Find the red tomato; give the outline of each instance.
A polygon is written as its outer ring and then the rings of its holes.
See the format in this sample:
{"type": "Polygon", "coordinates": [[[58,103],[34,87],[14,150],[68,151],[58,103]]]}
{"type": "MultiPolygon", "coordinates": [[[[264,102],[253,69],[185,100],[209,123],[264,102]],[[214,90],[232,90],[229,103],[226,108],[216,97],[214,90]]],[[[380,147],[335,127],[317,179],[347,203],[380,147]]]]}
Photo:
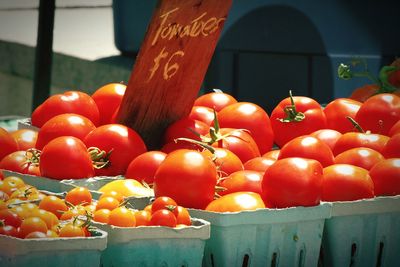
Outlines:
{"type": "Polygon", "coordinates": [[[8,170],[24,174],[28,174],[33,175],[40,176],[40,172],[38,163],[32,162],[33,161],[31,157],[30,158],[30,154],[25,151],[16,151],[12,153],[11,153],[5,157],[0,161],[0,169],[8,170]]]}
{"type": "Polygon", "coordinates": [[[13,152],[18,150],[18,145],[16,140],[12,137],[10,133],[9,133],[4,129],[0,127],[0,160],[7,155],[13,152]]]}
{"type": "Polygon", "coordinates": [[[185,208],[181,206],[177,206],[177,217],[176,215],[177,222],[177,226],[178,224],[189,225],[187,226],[191,225],[191,219],[189,211],[185,208]]]}
{"type": "Polygon", "coordinates": [[[86,146],[80,139],[69,136],[61,136],[50,141],[43,149],[40,158],[40,172],[42,176],[59,180],[66,179],[76,179],[90,177],[94,176],[94,168],[86,146]]]}
{"type": "Polygon", "coordinates": [[[223,196],[213,201],[207,206],[205,210],[209,211],[218,212],[237,212],[249,210],[254,210],[258,209],[265,208],[265,205],[261,197],[258,193],[250,192],[234,192],[236,193],[231,193],[223,196]]]}
{"type": "Polygon", "coordinates": [[[126,126],[119,124],[107,124],[97,128],[87,135],[84,141],[87,147],[95,147],[105,152],[107,155],[101,158],[102,161],[110,161],[103,168],[95,169],[96,176],[109,176],[124,175],[131,161],[139,155],[147,151],[145,143],[136,131],[126,126]]]}
{"type": "Polygon", "coordinates": [[[390,158],[392,159],[387,159],[379,162],[371,169],[369,173],[373,181],[375,194],[377,196],[387,196],[400,195],[400,158],[390,158]]]}
{"type": "Polygon", "coordinates": [[[356,100],[354,101],[364,102],[370,97],[374,95],[378,92],[379,88],[379,86],[375,84],[367,84],[353,90],[353,91],[349,97],[351,99],[356,100]]]}
{"type": "Polygon", "coordinates": [[[388,135],[391,128],[396,122],[400,120],[400,97],[393,94],[381,94],[375,95],[366,100],[360,108],[356,115],[355,119],[361,127],[365,130],[369,130],[373,133],[388,135]]]}
{"type": "Polygon", "coordinates": [[[387,136],[378,134],[374,134],[355,132],[350,132],[342,135],[337,141],[332,151],[335,156],[343,152],[352,148],[361,147],[365,147],[370,148],[382,153],[384,147],[390,138],[387,136]]]}
{"type": "Polygon", "coordinates": [[[233,104],[237,102],[235,98],[228,94],[224,93],[220,91],[216,91],[218,92],[213,92],[202,95],[197,98],[194,103],[194,106],[204,106],[215,110],[218,112],[225,107],[231,104],[233,104]]]}
{"type": "Polygon", "coordinates": [[[337,141],[342,135],[341,133],[335,130],[329,129],[320,129],[322,130],[317,130],[309,135],[317,138],[329,146],[332,151],[335,145],[337,141]]]}
{"type": "Polygon", "coordinates": [[[389,75],[388,80],[392,85],[398,88],[400,88],[400,68],[397,70],[392,71],[389,75]]]}
{"type": "Polygon", "coordinates": [[[394,134],[400,133],[400,120],[396,122],[391,128],[388,135],[391,136],[396,135],[394,134]]]}
{"type": "Polygon", "coordinates": [[[91,120],[94,125],[99,125],[99,111],[97,106],[93,99],[87,94],[82,92],[76,91],[67,91],[62,94],[58,94],[51,96],[33,111],[31,118],[32,125],[40,128],[46,122],[51,118],[57,115],[65,113],[73,113],[81,115],[91,120]]]}
{"type": "Polygon", "coordinates": [[[346,118],[348,117],[355,118],[356,114],[360,108],[362,104],[361,102],[352,99],[346,98],[339,98],[332,101],[324,108],[324,112],[327,120],[327,128],[335,130],[341,133],[345,133],[348,132],[353,131],[354,125],[346,118]]]}
{"type": "Polygon", "coordinates": [[[320,204],[323,170],[322,165],[316,160],[295,157],[293,158],[287,158],[278,160],[266,170],[263,177],[262,184],[262,196],[267,207],[285,208],[296,206],[314,206],[320,204]]]}
{"type": "Polygon", "coordinates": [[[47,121],[39,130],[36,144],[36,148],[41,150],[50,141],[57,137],[64,136],[72,136],[82,140],[92,131],[96,128],[92,122],[87,118],[77,114],[66,113],[64,114],[56,115],[47,121]]]}
{"type": "Polygon", "coordinates": [[[215,164],[219,173],[220,173],[221,177],[224,177],[229,175],[234,172],[241,170],[243,170],[243,166],[242,162],[239,158],[239,157],[229,150],[224,148],[215,148],[215,150],[214,154],[212,153],[208,150],[204,150],[202,153],[206,156],[210,158],[215,164]]]}
{"type": "Polygon", "coordinates": [[[220,127],[225,128],[230,128],[243,129],[248,130],[250,134],[253,138],[257,145],[261,154],[271,150],[274,138],[274,134],[272,130],[271,125],[270,119],[266,111],[259,106],[253,103],[245,102],[237,102],[239,103],[232,104],[219,111],[217,115],[220,127]]]}
{"type": "Polygon", "coordinates": [[[175,227],[177,223],[177,220],[175,216],[171,211],[165,209],[161,209],[152,213],[149,225],[158,226],[164,226],[171,227],[175,227]]]}
{"type": "Polygon", "coordinates": [[[0,226],[0,235],[4,235],[9,236],[18,237],[18,232],[17,228],[13,227],[15,226],[7,225],[3,225],[5,226],[0,226]]]}
{"type": "Polygon", "coordinates": [[[271,158],[278,159],[280,151],[280,149],[275,149],[270,151],[269,151],[266,153],[262,155],[262,157],[271,158]]]}
{"type": "Polygon", "coordinates": [[[263,176],[263,173],[261,172],[249,170],[245,170],[241,171],[238,171],[231,174],[223,179],[218,185],[226,189],[218,193],[221,195],[229,194],[235,192],[254,192],[260,194],[262,193],[262,189],[261,184],[263,176]]]}
{"type": "Polygon", "coordinates": [[[323,142],[317,138],[313,137],[309,135],[300,136],[293,139],[285,144],[281,149],[278,160],[280,159],[294,157],[301,157],[303,158],[314,159],[320,162],[324,168],[325,167],[334,164],[334,157],[332,152],[328,145],[323,142]]]}
{"type": "MultiPolygon", "coordinates": [[[[152,213],[162,209],[167,209],[171,211],[175,209],[178,206],[176,202],[172,198],[165,196],[158,196],[153,202],[151,208],[152,213]]],[[[177,216],[177,211],[176,214],[177,216]]]]}
{"type": "Polygon", "coordinates": [[[275,137],[275,142],[280,148],[289,141],[296,137],[312,133],[317,130],[326,128],[326,124],[327,124],[325,115],[319,103],[313,99],[306,97],[293,97],[293,104],[290,97],[283,100],[275,107],[271,114],[271,124],[275,137]]]}
{"type": "Polygon", "coordinates": [[[217,181],[217,170],[215,164],[201,153],[196,151],[181,149],[170,153],[160,165],[156,173],[154,181],[154,188],[155,196],[168,196],[172,198],[181,206],[189,208],[205,208],[207,204],[213,200],[215,192],[215,188],[217,181]]]}
{"type": "Polygon", "coordinates": [[[180,149],[186,149],[198,151],[202,151],[203,149],[202,147],[196,144],[181,140],[176,140],[176,142],[171,142],[167,143],[162,146],[161,151],[167,154],[168,154],[173,151],[180,149]]]}
{"type": "Polygon", "coordinates": [[[351,201],[361,199],[374,197],[374,185],[366,169],[347,164],[335,164],[324,168],[323,172],[322,195],[322,201],[351,201]]]}
{"type": "Polygon", "coordinates": [[[148,151],[138,156],[132,160],[128,166],[127,170],[125,174],[125,178],[131,178],[139,181],[143,181],[149,184],[152,184],[154,180],[154,176],[156,171],[167,155],[166,153],[159,151],[148,151]]]}
{"type": "Polygon", "coordinates": [[[208,125],[212,125],[212,124],[214,120],[214,113],[213,109],[207,107],[201,106],[193,106],[191,111],[189,115],[188,115],[190,119],[201,121],[207,124],[208,125]]]}
{"type": "Polygon", "coordinates": [[[400,133],[393,135],[386,144],[383,149],[382,154],[385,158],[400,158],[400,133]]]}
{"type": "Polygon", "coordinates": [[[248,161],[243,164],[245,170],[252,170],[264,173],[276,160],[275,158],[270,158],[266,157],[262,156],[264,157],[257,157],[252,159],[248,161]]]}
{"type": "Polygon", "coordinates": [[[37,140],[38,132],[33,130],[27,129],[21,129],[11,133],[11,136],[17,141],[19,150],[27,150],[31,148],[35,148],[35,145],[37,140]]]}
{"type": "Polygon", "coordinates": [[[363,147],[358,147],[356,148],[350,149],[343,152],[339,154],[335,157],[335,164],[348,164],[360,167],[369,170],[377,163],[382,160],[384,160],[384,158],[381,153],[378,152],[372,149],[363,147]]]}
{"type": "Polygon", "coordinates": [[[164,144],[172,142],[178,138],[187,138],[200,141],[200,137],[193,132],[196,132],[201,135],[206,135],[209,131],[210,126],[201,121],[190,119],[189,117],[185,117],[178,120],[168,126],[164,134],[164,144]]]}
{"type": "Polygon", "coordinates": [[[113,115],[119,107],[126,90],[126,85],[119,83],[109,83],[99,88],[93,93],[91,97],[95,102],[99,110],[100,117],[100,121],[99,125],[109,124],[113,122],[111,120],[113,115]]]}
{"type": "Polygon", "coordinates": [[[22,220],[17,214],[8,209],[4,209],[0,210],[0,222],[1,220],[4,224],[5,225],[10,225],[16,228],[20,227],[22,220]]]}

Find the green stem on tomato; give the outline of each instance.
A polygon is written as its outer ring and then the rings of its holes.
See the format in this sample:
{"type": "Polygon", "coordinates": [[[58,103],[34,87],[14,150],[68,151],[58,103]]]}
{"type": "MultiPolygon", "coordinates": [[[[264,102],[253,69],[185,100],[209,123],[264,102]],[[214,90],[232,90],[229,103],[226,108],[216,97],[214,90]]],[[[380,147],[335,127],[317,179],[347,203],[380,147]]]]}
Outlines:
{"type": "Polygon", "coordinates": [[[291,103],[291,105],[286,106],[284,109],[284,111],[286,115],[286,117],[282,119],[277,119],[280,121],[285,123],[290,122],[300,122],[304,120],[305,118],[305,117],[304,113],[300,112],[297,111],[292,94],[292,92],[293,91],[289,90],[289,95],[291,103]]]}
{"type": "Polygon", "coordinates": [[[360,123],[357,123],[354,119],[349,116],[345,117],[350,121],[355,128],[361,133],[366,133],[363,128],[358,124],[360,123]]]}

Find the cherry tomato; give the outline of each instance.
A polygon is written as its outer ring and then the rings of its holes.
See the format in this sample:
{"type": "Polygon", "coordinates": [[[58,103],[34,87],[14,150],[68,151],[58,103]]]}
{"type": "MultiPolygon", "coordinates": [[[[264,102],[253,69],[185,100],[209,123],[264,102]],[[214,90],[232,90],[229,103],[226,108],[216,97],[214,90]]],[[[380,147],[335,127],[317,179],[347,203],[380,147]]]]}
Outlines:
{"type": "Polygon", "coordinates": [[[330,102],[323,110],[327,120],[327,128],[338,131],[339,133],[344,133],[352,131],[354,127],[351,122],[346,118],[348,117],[355,118],[356,114],[360,108],[362,104],[361,102],[352,99],[346,98],[339,98],[330,102]]]}
{"type": "Polygon", "coordinates": [[[65,113],[67,114],[63,114],[57,115],[48,120],[39,130],[36,144],[36,148],[41,150],[44,146],[57,137],[64,136],[73,136],[83,141],[87,134],[96,128],[92,122],[87,118],[77,114],[65,113]]]}
{"type": "Polygon", "coordinates": [[[391,196],[400,194],[400,158],[393,158],[387,159],[379,162],[373,167],[372,167],[369,173],[373,181],[374,185],[374,191],[376,196],[391,196]]]}
{"type": "Polygon", "coordinates": [[[274,134],[272,129],[270,119],[266,111],[259,106],[253,103],[245,102],[237,102],[239,103],[232,104],[219,111],[217,116],[219,123],[220,127],[225,128],[230,128],[243,129],[248,130],[249,134],[252,136],[258,147],[260,153],[265,153],[271,150],[273,143],[274,138],[274,134]]]}
{"type": "Polygon", "coordinates": [[[110,190],[112,191],[105,191],[104,193],[100,194],[102,195],[98,198],[101,199],[105,197],[112,197],[117,200],[121,203],[124,199],[124,195],[123,195],[120,193],[116,191],[110,190]]]}
{"type": "Polygon", "coordinates": [[[223,196],[213,201],[207,206],[205,210],[209,211],[218,212],[236,212],[248,210],[254,210],[266,207],[261,197],[258,193],[250,192],[235,192],[223,196]]]}
{"type": "Polygon", "coordinates": [[[85,237],[86,235],[84,229],[79,225],[72,223],[68,223],[61,227],[61,228],[59,232],[59,237],[85,237]]]}
{"type": "Polygon", "coordinates": [[[241,170],[243,170],[243,166],[242,162],[239,158],[239,157],[229,150],[224,148],[215,148],[214,154],[208,150],[204,150],[202,153],[206,156],[210,158],[215,164],[219,173],[220,173],[221,177],[223,177],[227,176],[232,173],[241,170]]]}
{"type": "Polygon", "coordinates": [[[366,100],[360,108],[356,115],[355,119],[364,130],[369,130],[373,133],[388,135],[391,128],[396,122],[400,120],[400,97],[393,94],[388,94],[383,94],[375,95],[366,100]]]}
{"type": "Polygon", "coordinates": [[[165,209],[161,209],[152,213],[149,225],[158,226],[176,227],[177,221],[175,215],[170,211],[165,209]]]}
{"type": "Polygon", "coordinates": [[[119,207],[120,203],[118,200],[112,197],[108,196],[109,197],[104,197],[98,200],[96,207],[96,210],[103,209],[107,209],[112,210],[118,207],[119,207]]]}
{"type": "Polygon", "coordinates": [[[31,217],[24,219],[21,224],[19,230],[19,237],[24,238],[30,233],[38,231],[39,232],[46,233],[48,229],[46,223],[41,219],[37,217],[31,217]]]}
{"type": "Polygon", "coordinates": [[[400,158],[400,133],[393,135],[388,141],[384,147],[382,153],[382,155],[386,158],[400,158]]]}
{"type": "Polygon", "coordinates": [[[322,130],[317,130],[309,135],[317,138],[329,146],[332,151],[337,141],[342,135],[341,133],[335,130],[329,129],[320,129],[322,130]]]}
{"type": "Polygon", "coordinates": [[[79,216],[84,215],[85,215],[84,209],[72,208],[67,211],[63,212],[60,218],[62,221],[74,219],[79,216]]]}
{"type": "Polygon", "coordinates": [[[93,214],[93,219],[94,221],[108,224],[109,222],[109,216],[111,212],[109,209],[97,209],[93,214]]]}
{"type": "Polygon", "coordinates": [[[400,133],[400,120],[394,124],[391,128],[388,135],[391,136],[396,135],[394,134],[400,133]]]}
{"type": "Polygon", "coordinates": [[[195,120],[201,121],[208,125],[212,125],[212,124],[214,120],[214,113],[213,109],[203,106],[193,106],[189,115],[188,116],[190,119],[195,120]]]}
{"type": "Polygon", "coordinates": [[[0,221],[3,221],[4,225],[10,225],[15,227],[16,228],[20,227],[22,220],[16,213],[8,209],[2,209],[4,210],[0,210],[0,221]]]}
{"type": "Polygon", "coordinates": [[[27,150],[31,148],[35,148],[36,143],[38,134],[38,132],[33,130],[27,129],[20,129],[11,133],[11,136],[17,141],[19,150],[27,150]]]}
{"type": "Polygon", "coordinates": [[[277,159],[265,157],[264,156],[262,157],[257,157],[252,159],[248,161],[243,164],[245,170],[252,170],[264,173],[276,160],[277,159]]]}
{"type": "MultiPolygon", "coordinates": [[[[151,190],[148,190],[150,189],[144,187],[141,183],[134,179],[123,179],[119,180],[116,180],[108,183],[101,187],[98,191],[102,193],[109,193],[110,191],[114,191],[118,193],[124,197],[132,197],[130,196],[139,197],[147,196],[151,195],[151,190]]],[[[113,196],[114,198],[119,199],[118,197],[113,196]]]]}
{"type": "Polygon", "coordinates": [[[382,153],[383,149],[390,138],[387,136],[378,134],[374,134],[357,132],[350,132],[342,135],[337,141],[332,151],[335,156],[343,152],[352,148],[361,147],[365,147],[370,148],[382,153]]]}
{"type": "Polygon", "coordinates": [[[35,231],[33,232],[32,232],[25,236],[25,239],[40,238],[45,238],[49,237],[47,235],[47,230],[46,233],[44,233],[39,231],[35,231]]]}
{"type": "Polygon", "coordinates": [[[48,196],[47,196],[42,199],[39,204],[39,208],[50,212],[55,214],[59,220],[60,216],[61,218],[62,213],[67,211],[68,210],[68,206],[66,205],[65,201],[61,199],[56,196],[52,195],[48,196]]]}
{"type": "Polygon", "coordinates": [[[18,237],[18,233],[17,228],[13,227],[15,226],[9,225],[2,225],[4,226],[0,226],[0,235],[4,235],[9,236],[18,237]]]}
{"type": "Polygon", "coordinates": [[[128,209],[124,207],[119,207],[112,210],[109,216],[109,224],[116,226],[123,227],[132,227],[136,226],[135,212],[132,210],[128,209]]]}
{"type": "Polygon", "coordinates": [[[112,123],[111,120],[113,115],[119,107],[126,90],[126,85],[119,83],[109,83],[99,88],[93,93],[91,97],[95,102],[99,110],[100,117],[100,121],[99,125],[103,125],[112,123]]]}
{"type": "Polygon", "coordinates": [[[185,208],[181,206],[177,206],[176,211],[177,209],[177,213],[176,217],[177,221],[177,225],[180,224],[186,225],[188,226],[192,224],[191,221],[190,213],[189,213],[188,209],[185,208]]]}
{"type": "Polygon", "coordinates": [[[75,206],[78,205],[86,205],[91,204],[92,200],[92,196],[91,193],[88,188],[84,187],[76,187],[70,190],[69,190],[65,196],[65,200],[75,206]]]}
{"type": "Polygon", "coordinates": [[[50,141],[43,149],[40,158],[40,172],[42,176],[58,180],[67,179],[76,179],[90,177],[94,177],[94,170],[92,161],[85,145],[80,139],[70,136],[61,136],[50,141]]]}
{"type": "Polygon", "coordinates": [[[151,216],[151,212],[144,210],[140,210],[142,211],[136,211],[135,214],[136,226],[148,226],[150,223],[151,216]]]}
{"type": "Polygon", "coordinates": [[[159,196],[153,201],[152,206],[152,213],[153,213],[161,209],[167,209],[171,211],[175,209],[178,206],[174,199],[171,198],[166,196],[159,196]]]}
{"type": "Polygon", "coordinates": [[[220,91],[216,91],[214,92],[208,93],[200,96],[195,100],[194,105],[195,106],[204,106],[213,109],[218,112],[225,107],[232,104],[236,103],[237,101],[234,97],[228,94],[224,93],[220,91]]]}
{"type": "Polygon", "coordinates": [[[334,164],[334,157],[330,147],[323,142],[317,138],[313,137],[309,135],[300,136],[293,139],[286,143],[281,149],[278,160],[280,159],[292,157],[301,157],[310,159],[314,159],[320,162],[324,168],[325,167],[334,164]]]}
{"type": "Polygon", "coordinates": [[[366,84],[353,90],[349,98],[355,100],[355,101],[364,102],[369,98],[377,93],[379,89],[379,86],[375,84],[366,84]]]}
{"type": "Polygon", "coordinates": [[[148,151],[138,156],[132,160],[128,166],[127,170],[125,174],[125,178],[130,178],[135,179],[139,181],[143,181],[149,184],[152,184],[154,180],[154,176],[156,171],[167,155],[166,153],[159,151],[148,151]]]}
{"type": "Polygon", "coordinates": [[[5,157],[0,161],[0,169],[3,169],[12,171],[24,174],[29,174],[33,175],[40,176],[40,171],[39,167],[37,163],[32,163],[31,161],[30,154],[25,151],[16,151],[11,153],[5,157]]]}
{"type": "Polygon", "coordinates": [[[34,217],[37,217],[43,220],[46,224],[48,229],[52,229],[51,228],[59,223],[59,220],[57,216],[53,213],[43,209],[38,208],[33,211],[31,215],[34,217]]]}
{"type": "Polygon", "coordinates": [[[201,153],[196,151],[182,149],[170,153],[161,164],[155,175],[154,184],[154,192],[156,197],[161,196],[168,196],[175,200],[178,205],[190,208],[204,208],[207,204],[213,200],[215,191],[215,186],[217,182],[217,170],[215,164],[201,153]]]}
{"type": "Polygon", "coordinates": [[[271,114],[271,124],[275,137],[275,142],[280,148],[289,141],[296,137],[312,133],[317,130],[326,128],[327,123],[325,115],[319,103],[313,99],[308,97],[299,96],[297,97],[293,97],[293,104],[290,97],[283,100],[274,108],[271,114]]]}
{"type": "Polygon", "coordinates": [[[323,170],[322,166],[317,160],[294,157],[278,160],[265,171],[262,181],[262,197],[267,207],[286,208],[296,206],[314,206],[320,204],[323,170]]]}
{"type": "Polygon", "coordinates": [[[180,119],[169,125],[165,131],[163,138],[163,144],[174,142],[178,138],[187,138],[200,141],[200,138],[195,132],[201,135],[206,135],[209,131],[210,126],[201,121],[197,120],[190,119],[189,117],[185,117],[180,119]]]}
{"type": "Polygon", "coordinates": [[[262,192],[262,187],[261,185],[263,177],[263,173],[261,172],[249,170],[245,170],[241,171],[235,172],[223,179],[219,184],[220,188],[221,187],[225,189],[218,194],[223,195],[229,194],[235,192],[253,192],[261,194],[262,192]]]}
{"type": "Polygon", "coordinates": [[[343,152],[339,154],[335,157],[335,164],[348,164],[360,167],[369,170],[377,163],[382,160],[384,160],[384,158],[381,153],[378,152],[372,149],[363,147],[358,147],[356,148],[350,149],[343,152]]]}
{"type": "Polygon", "coordinates": [[[109,161],[103,168],[95,169],[96,176],[109,176],[124,175],[130,162],[139,155],[147,151],[145,143],[136,131],[126,126],[119,124],[107,124],[97,128],[87,135],[84,141],[87,147],[95,147],[105,152],[107,155],[100,160],[109,161]]]}
{"type": "MultiPolygon", "coordinates": [[[[23,186],[23,180],[21,184],[20,182],[13,179],[7,179],[11,177],[6,177],[4,180],[0,181],[0,191],[2,191],[5,193],[9,196],[10,196],[17,190],[23,186]]],[[[16,177],[14,178],[19,178],[17,177],[16,177]]]]}
{"type": "Polygon", "coordinates": [[[0,127],[0,148],[1,146],[0,153],[0,160],[7,155],[13,152],[18,150],[18,146],[17,141],[13,138],[11,134],[9,133],[4,129],[0,127]]]}

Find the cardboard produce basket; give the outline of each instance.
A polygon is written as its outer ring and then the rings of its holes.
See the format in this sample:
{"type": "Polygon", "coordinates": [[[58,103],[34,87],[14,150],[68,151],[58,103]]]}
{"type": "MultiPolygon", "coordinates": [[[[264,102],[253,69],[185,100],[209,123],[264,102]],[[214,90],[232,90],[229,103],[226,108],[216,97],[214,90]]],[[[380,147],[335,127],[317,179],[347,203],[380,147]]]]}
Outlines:
{"type": "Polygon", "coordinates": [[[322,262],[324,266],[331,266],[335,267],[348,266],[400,266],[400,196],[392,197],[378,197],[374,199],[358,200],[360,201],[336,202],[332,202],[331,218],[327,219],[325,223],[322,246],[322,262]]]}
{"type": "Polygon", "coordinates": [[[325,203],[315,207],[297,207],[285,209],[261,209],[254,211],[247,211],[231,213],[221,213],[192,209],[190,211],[191,216],[209,221],[211,225],[211,237],[206,243],[203,266],[223,267],[246,266],[317,266],[320,250],[325,219],[330,215],[330,204],[325,203]]]}

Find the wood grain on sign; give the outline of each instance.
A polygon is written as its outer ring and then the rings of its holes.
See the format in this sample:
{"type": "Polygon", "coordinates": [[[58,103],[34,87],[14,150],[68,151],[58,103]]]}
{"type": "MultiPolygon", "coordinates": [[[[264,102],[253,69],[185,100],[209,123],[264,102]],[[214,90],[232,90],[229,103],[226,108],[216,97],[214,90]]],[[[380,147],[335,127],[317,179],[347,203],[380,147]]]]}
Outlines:
{"type": "Polygon", "coordinates": [[[150,149],[154,149],[160,146],[163,132],[169,124],[184,116],[188,115],[197,96],[231,5],[232,0],[160,0],[155,10],[131,74],[125,94],[121,104],[117,120],[121,123],[133,128],[141,135],[150,149]]]}

